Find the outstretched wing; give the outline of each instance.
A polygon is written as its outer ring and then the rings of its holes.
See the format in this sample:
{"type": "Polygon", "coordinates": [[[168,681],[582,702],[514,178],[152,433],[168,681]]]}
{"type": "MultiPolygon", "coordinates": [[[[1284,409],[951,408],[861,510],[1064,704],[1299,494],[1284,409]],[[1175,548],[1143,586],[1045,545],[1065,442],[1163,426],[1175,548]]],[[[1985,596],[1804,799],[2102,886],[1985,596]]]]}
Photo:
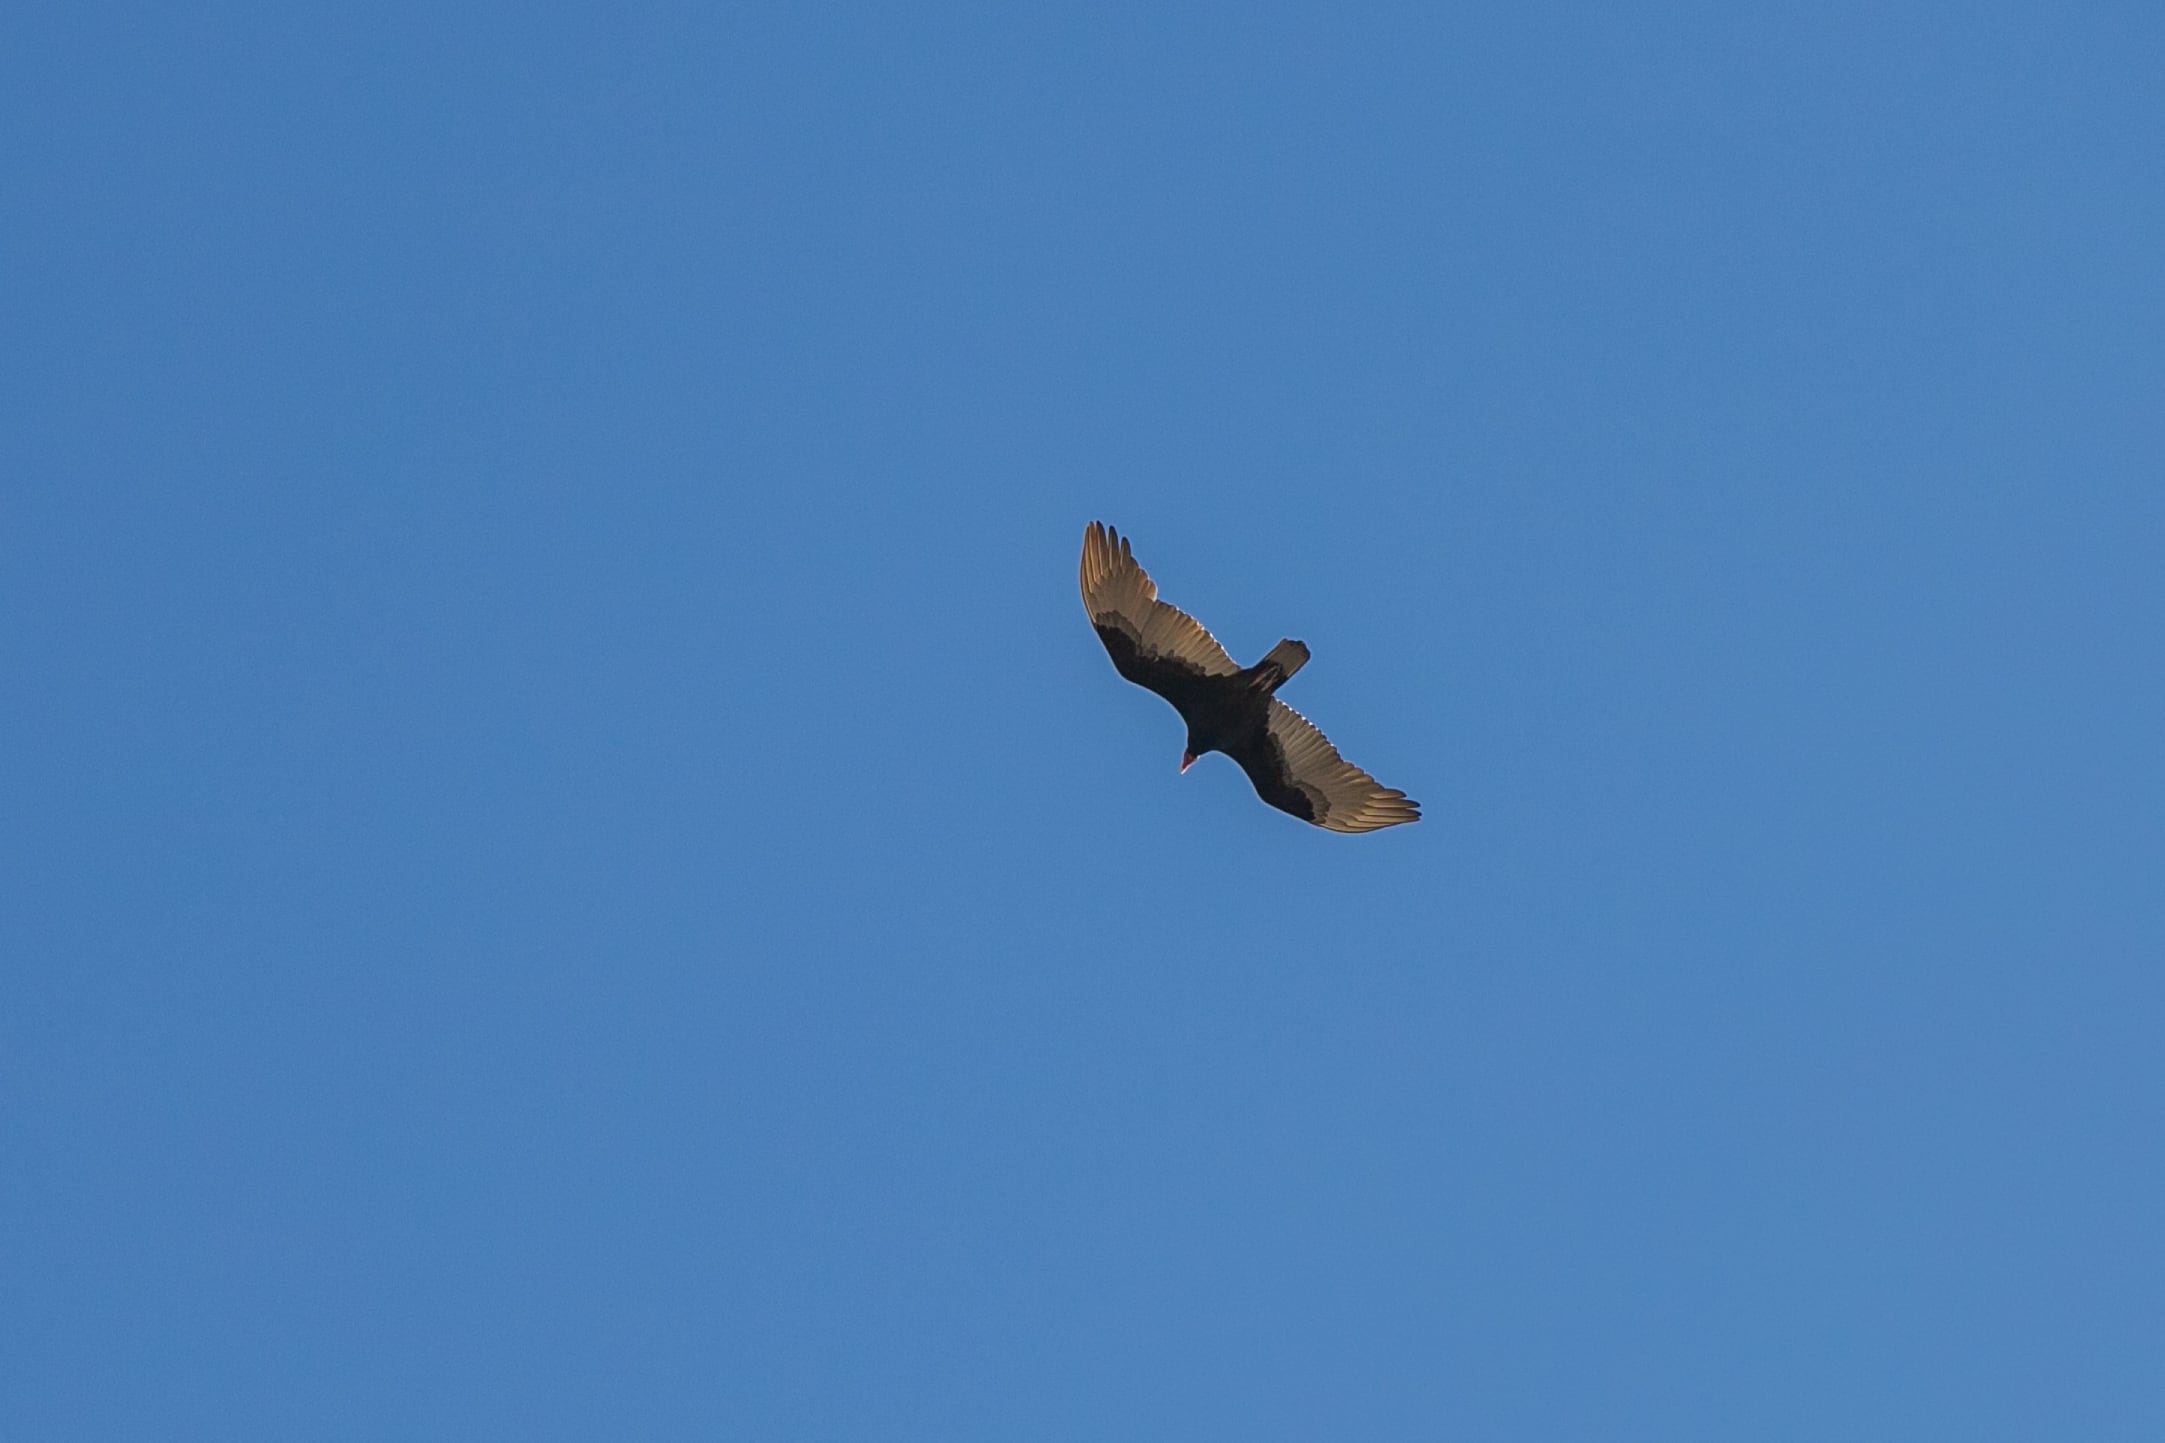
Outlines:
{"type": "Polygon", "coordinates": [[[1235,674],[1240,669],[1222,646],[1190,615],[1158,599],[1155,585],[1134,559],[1128,541],[1099,522],[1092,522],[1086,530],[1080,573],[1082,595],[1091,620],[1120,674],[1180,705],[1200,678],[1235,674]]]}
{"type": "Polygon", "coordinates": [[[1382,787],[1373,777],[1345,760],[1317,727],[1273,696],[1269,703],[1266,728],[1229,754],[1244,769],[1263,801],[1329,830],[1353,834],[1420,820],[1419,806],[1396,789],[1382,787]]]}

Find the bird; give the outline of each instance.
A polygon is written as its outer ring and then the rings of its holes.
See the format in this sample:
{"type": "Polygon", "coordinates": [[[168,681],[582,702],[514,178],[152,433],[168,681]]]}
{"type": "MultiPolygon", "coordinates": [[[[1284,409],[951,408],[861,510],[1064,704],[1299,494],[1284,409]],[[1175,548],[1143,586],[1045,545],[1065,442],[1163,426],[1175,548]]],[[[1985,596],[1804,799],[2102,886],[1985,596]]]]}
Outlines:
{"type": "Polygon", "coordinates": [[[1224,752],[1244,770],[1262,801],[1331,832],[1362,833],[1420,820],[1419,804],[1346,761],[1318,728],[1275,696],[1276,691],[1311,658],[1306,644],[1285,638],[1252,667],[1240,668],[1220,643],[1190,615],[1157,598],[1157,589],[1117,530],[1093,520],[1086,529],[1079,571],[1085,608],[1119,675],[1164,697],[1181,715],[1189,729],[1180,772],[1211,751],[1224,752]]]}

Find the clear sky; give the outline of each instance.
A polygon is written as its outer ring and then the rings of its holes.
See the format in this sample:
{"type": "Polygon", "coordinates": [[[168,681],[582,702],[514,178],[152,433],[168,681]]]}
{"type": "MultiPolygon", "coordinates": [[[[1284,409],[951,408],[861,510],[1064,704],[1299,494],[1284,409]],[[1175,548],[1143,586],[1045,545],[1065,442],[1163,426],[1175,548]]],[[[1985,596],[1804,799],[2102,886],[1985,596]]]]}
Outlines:
{"type": "Polygon", "coordinates": [[[2144,1440],[2165,1434],[2165,11],[2154,5],[263,5],[16,5],[0,25],[0,678],[0,1434],[12,1439],[1435,1440],[2144,1440]],[[1264,807],[1222,756],[1178,777],[1179,719],[1113,673],[1079,606],[1076,557],[1092,518],[1131,533],[1143,563],[1245,663],[1288,634],[1315,651],[1286,697],[1427,818],[1374,836],[1331,836],[1264,807]]]}

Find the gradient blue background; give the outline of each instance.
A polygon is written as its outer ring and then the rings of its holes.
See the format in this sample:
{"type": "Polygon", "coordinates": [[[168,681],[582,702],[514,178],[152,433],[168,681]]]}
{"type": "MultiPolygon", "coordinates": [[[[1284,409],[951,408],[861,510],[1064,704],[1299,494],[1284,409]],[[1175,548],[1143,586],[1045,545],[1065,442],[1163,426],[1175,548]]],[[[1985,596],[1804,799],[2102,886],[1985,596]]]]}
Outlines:
{"type": "Polygon", "coordinates": [[[4,697],[0,1434],[28,1439],[2147,1439],[2165,1438],[2165,644],[2165,12],[2152,5],[1545,6],[14,6],[0,27],[4,697]],[[1264,808],[1222,757],[1178,778],[1178,719],[1112,673],[1075,595],[1082,526],[1119,524],[1164,588],[1248,661],[1286,634],[1316,651],[1288,696],[1428,818],[1374,837],[1327,836],[1264,808]]]}

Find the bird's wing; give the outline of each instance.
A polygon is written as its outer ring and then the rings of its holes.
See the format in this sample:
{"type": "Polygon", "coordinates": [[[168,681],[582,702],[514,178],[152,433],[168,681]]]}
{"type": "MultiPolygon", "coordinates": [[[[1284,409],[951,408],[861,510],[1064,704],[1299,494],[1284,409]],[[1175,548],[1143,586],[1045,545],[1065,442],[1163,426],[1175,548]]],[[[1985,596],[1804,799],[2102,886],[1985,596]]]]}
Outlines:
{"type": "Polygon", "coordinates": [[[1123,677],[1162,693],[1193,678],[1234,674],[1240,670],[1219,642],[1190,615],[1158,599],[1155,585],[1134,559],[1128,541],[1100,523],[1092,522],[1086,530],[1080,573],[1082,595],[1090,618],[1123,677]]]}
{"type": "Polygon", "coordinates": [[[1382,787],[1371,775],[1346,761],[1318,728],[1274,696],[1269,701],[1266,730],[1229,754],[1244,769],[1263,801],[1329,830],[1353,834],[1420,820],[1419,806],[1396,789],[1382,787]]]}

